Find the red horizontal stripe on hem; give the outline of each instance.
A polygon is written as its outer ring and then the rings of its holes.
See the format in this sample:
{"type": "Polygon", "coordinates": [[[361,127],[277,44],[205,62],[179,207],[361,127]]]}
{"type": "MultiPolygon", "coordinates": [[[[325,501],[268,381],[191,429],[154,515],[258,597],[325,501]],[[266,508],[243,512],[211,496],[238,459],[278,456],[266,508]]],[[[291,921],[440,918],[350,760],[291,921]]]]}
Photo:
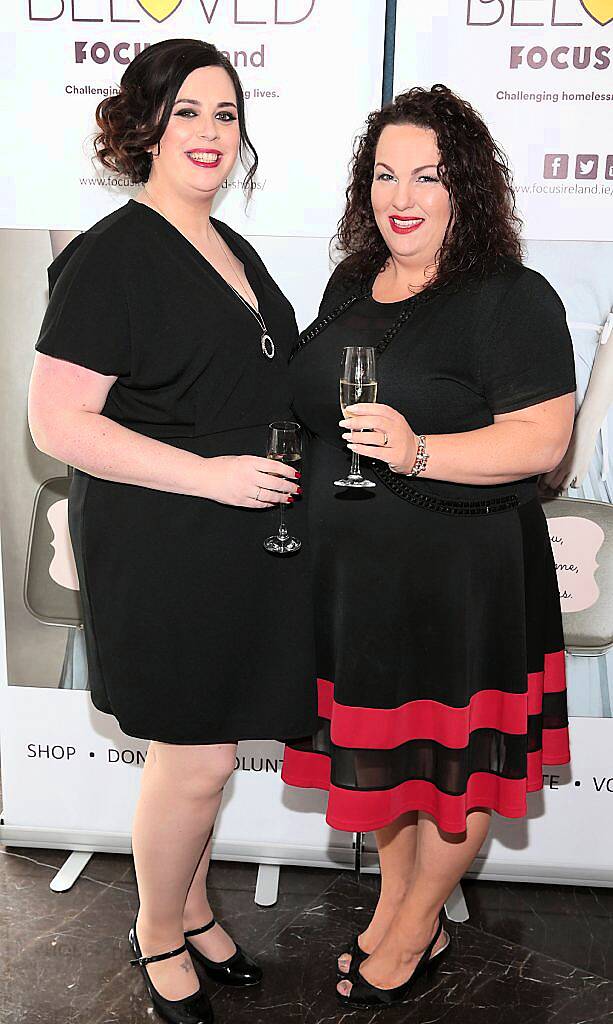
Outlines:
{"type": "Polygon", "coordinates": [[[527,791],[533,792],[542,788],[543,751],[539,749],[528,753],[527,758],[527,791]]]}
{"type": "Polygon", "coordinates": [[[331,765],[330,758],[323,754],[301,751],[285,746],[281,775],[282,780],[288,784],[304,788],[314,788],[328,790],[330,786],[330,775],[331,765]]]}
{"type": "Polygon", "coordinates": [[[565,653],[562,649],[561,651],[544,654],[544,692],[548,693],[553,692],[563,692],[566,688],[565,653]]]}
{"type": "MultiPolygon", "coordinates": [[[[476,773],[471,776],[466,794],[455,796],[443,793],[432,783],[422,780],[409,780],[390,790],[378,791],[357,791],[337,787],[330,783],[330,760],[326,755],[286,749],[281,777],[287,784],[302,788],[315,788],[329,791],[326,819],[331,827],[344,831],[370,831],[385,826],[406,811],[420,810],[433,815],[442,829],[449,832],[464,832],[466,825],[466,814],[472,809],[483,807],[496,811],[507,818],[523,817],[527,813],[526,794],[531,788],[524,779],[514,780],[504,779],[489,773],[476,773]]],[[[537,765],[534,755],[530,755],[535,769],[537,765]]],[[[542,772],[538,789],[542,788],[542,772]]]]}
{"type": "Polygon", "coordinates": [[[543,729],[542,739],[543,763],[550,765],[562,765],[570,762],[570,754],[569,731],[567,727],[562,727],[558,729],[543,729]]]}
{"type": "Polygon", "coordinates": [[[542,714],[543,693],[565,692],[566,686],[565,656],[564,651],[544,654],[544,667],[542,671],[528,673],[528,715],[542,714]]]}
{"type": "Polygon", "coordinates": [[[334,704],[334,684],[330,681],[318,678],[317,680],[318,696],[318,713],[320,717],[331,720],[333,714],[334,704]]]}
{"type": "Polygon", "coordinates": [[[415,739],[433,740],[449,748],[463,748],[468,744],[471,732],[477,729],[490,728],[509,733],[523,735],[527,730],[527,694],[509,694],[496,690],[484,690],[474,695],[468,706],[457,708],[432,700],[415,700],[391,709],[353,707],[332,701],[331,740],[338,746],[368,749],[390,749],[415,739]]]}
{"type": "Polygon", "coordinates": [[[441,792],[432,783],[421,780],[409,780],[390,790],[382,791],[352,791],[330,786],[328,806],[326,821],[334,828],[344,831],[370,831],[383,827],[407,811],[416,810],[423,811],[433,816],[442,830],[451,833],[463,833],[466,829],[466,816],[473,809],[484,808],[496,811],[504,816],[513,818],[525,816],[527,812],[525,780],[507,780],[485,773],[476,773],[470,777],[467,793],[460,796],[453,796],[441,792]]]}
{"type": "Polygon", "coordinates": [[[568,729],[564,727],[556,730],[543,730],[543,748],[527,754],[527,788],[530,793],[541,789],[543,785],[543,765],[562,765],[570,762],[570,753],[568,729]]]}
{"type": "Polygon", "coordinates": [[[488,728],[511,734],[522,735],[527,732],[527,715],[542,714],[543,692],[559,692],[565,689],[565,674],[564,651],[545,655],[544,670],[527,674],[527,693],[510,693],[495,689],[482,690],[473,695],[468,705],[458,708],[433,700],[415,700],[393,708],[356,707],[335,702],[334,685],[330,680],[318,679],[318,715],[331,721],[331,739],[334,744],[349,748],[356,747],[364,749],[390,749],[415,739],[429,739],[450,748],[464,748],[468,743],[471,732],[477,729],[488,728]]]}

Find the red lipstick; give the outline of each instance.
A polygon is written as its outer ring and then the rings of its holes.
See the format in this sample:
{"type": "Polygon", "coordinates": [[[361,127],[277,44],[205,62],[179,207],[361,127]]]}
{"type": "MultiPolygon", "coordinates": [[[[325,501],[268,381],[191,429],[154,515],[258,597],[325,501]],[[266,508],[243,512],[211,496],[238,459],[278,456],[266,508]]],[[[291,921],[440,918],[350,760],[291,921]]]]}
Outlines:
{"type": "Polygon", "coordinates": [[[198,148],[186,152],[186,155],[194,165],[203,168],[209,169],[218,167],[221,161],[223,153],[215,149],[210,149],[198,148]],[[207,154],[211,156],[215,155],[217,159],[204,161],[197,158],[199,154],[207,154]]]}
{"type": "Polygon", "coordinates": [[[390,214],[389,221],[392,229],[395,233],[402,234],[406,234],[411,233],[418,229],[423,224],[424,220],[423,218],[409,218],[396,215],[392,216],[390,214]],[[406,226],[402,226],[402,222],[406,222],[406,226]]]}

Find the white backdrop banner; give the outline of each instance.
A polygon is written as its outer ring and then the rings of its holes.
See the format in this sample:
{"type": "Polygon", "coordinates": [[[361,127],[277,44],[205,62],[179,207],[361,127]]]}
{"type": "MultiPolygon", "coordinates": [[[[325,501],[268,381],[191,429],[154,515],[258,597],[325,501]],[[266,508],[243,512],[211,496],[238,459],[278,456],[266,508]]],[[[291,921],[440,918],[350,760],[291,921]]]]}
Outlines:
{"type": "Polygon", "coordinates": [[[352,0],[176,0],[15,0],[3,14],[0,54],[3,73],[5,137],[12,139],[0,158],[1,222],[4,227],[86,228],[126,200],[131,192],[129,181],[98,171],[91,160],[91,139],[95,129],[94,111],[98,102],[116,90],[125,67],[144,46],[168,38],[200,38],[215,44],[229,56],[246,89],[248,130],[260,157],[256,195],[246,214],[240,167],[222,191],[223,210],[219,215],[243,233],[294,236],[332,235],[341,212],[351,137],[369,111],[380,104],[385,14],[385,0],[363,0],[358,13],[352,0]],[[351,82],[351,86],[339,95],[338,83],[351,82]]]}
{"type": "MultiPolygon", "coordinates": [[[[0,752],[2,766],[3,800],[0,840],[15,845],[129,852],[131,824],[148,742],[124,735],[114,717],[99,712],[91,704],[82,631],[61,621],[62,594],[78,587],[68,532],[65,500],[53,498],[44,515],[36,515],[36,496],[42,481],[61,478],[67,468],[34,449],[25,424],[28,381],[34,353],[33,344],[46,304],[45,266],[52,260],[49,231],[0,230],[0,359],[4,372],[5,391],[0,410],[0,477],[4,483],[0,491],[0,752]]],[[[232,782],[227,787],[215,841],[215,856],[319,864],[350,862],[352,835],[334,832],[326,825],[324,794],[290,789],[281,783],[282,747],[280,743],[241,743],[232,782]]],[[[293,303],[301,324],[307,324],[328,277],[327,239],[268,237],[254,239],[270,272],[293,303]]]]}
{"type": "MultiPolygon", "coordinates": [[[[524,218],[528,265],[546,275],[564,300],[573,341],[577,379],[577,407],[582,407],[595,380],[594,361],[606,338],[613,302],[613,145],[610,140],[613,46],[613,0],[398,0],[394,94],[416,85],[446,84],[476,108],[507,155],[512,168],[519,210],[524,218]]],[[[613,651],[599,656],[566,656],[571,722],[571,766],[545,769],[543,794],[532,794],[528,819],[521,822],[496,817],[485,851],[488,877],[509,877],[518,872],[528,878],[548,877],[606,881],[612,874],[599,850],[609,791],[613,789],[606,762],[613,735],[613,651]],[[568,827],[579,820],[582,828],[568,827]]],[[[613,475],[608,444],[613,414],[604,402],[585,463],[589,463],[569,497],[608,502],[613,501],[613,475]]],[[[592,591],[583,600],[594,601],[600,579],[597,554],[592,570],[592,591]]],[[[563,595],[569,580],[558,550],[558,582],[563,595]]],[[[572,613],[565,598],[562,610],[572,613]]],[[[580,520],[584,530],[593,525],[580,520]]]]}
{"type": "MultiPolygon", "coordinates": [[[[3,740],[3,768],[12,780],[19,779],[19,789],[10,785],[5,798],[3,836],[20,845],[129,851],[131,822],[148,742],[124,736],[112,718],[95,711],[87,693],[68,692],[12,687],[2,690],[2,714],[14,725],[3,740]]],[[[599,822],[600,833],[613,808],[613,783],[608,745],[610,722],[597,719],[576,719],[572,721],[573,781],[567,768],[551,769],[544,776],[544,791],[529,796],[529,816],[519,820],[494,817],[494,828],[472,871],[485,877],[613,885],[613,873],[607,843],[595,843],[590,822],[599,822]],[[569,828],[569,822],[583,821],[582,828],[569,828]]],[[[235,859],[314,864],[350,864],[352,835],[327,828],[324,793],[290,789],[281,780],[282,744],[246,742],[239,744],[234,775],[227,787],[215,839],[216,854],[235,859]]],[[[373,851],[372,836],[366,848],[373,851]]]]}
{"type": "MultiPolygon", "coordinates": [[[[129,851],[132,819],[148,742],[123,735],[115,719],[94,709],[88,693],[27,687],[6,687],[0,694],[3,720],[12,724],[3,738],[2,757],[5,786],[3,838],[9,835],[20,845],[35,840],[41,845],[129,851]]],[[[331,830],[325,822],[325,794],[290,789],[280,781],[284,745],[274,742],[243,742],[238,747],[234,774],[225,791],[223,808],[216,828],[215,851],[239,858],[325,864],[336,859],[349,861],[353,836],[331,830]]]]}
{"type": "Polygon", "coordinates": [[[441,81],[469,100],[484,117],[495,139],[501,143],[511,160],[520,211],[524,216],[526,237],[554,240],[610,240],[613,206],[613,145],[609,129],[613,99],[613,0],[398,0],[394,93],[416,84],[428,86],[441,81]]]}
{"type": "MultiPolygon", "coordinates": [[[[146,743],[123,735],[112,718],[95,711],[89,698],[79,630],[32,615],[23,598],[26,571],[48,573],[54,553],[49,533],[35,563],[27,540],[39,483],[66,470],[34,449],[24,427],[28,378],[37,328],[43,313],[49,229],[85,228],[128,199],[130,184],[100,175],[91,164],[89,145],[96,102],[116,86],[127,61],[145,44],[176,36],[201,36],[227,51],[247,87],[248,129],[261,157],[258,192],[246,215],[238,175],[223,192],[220,215],[253,240],[295,306],[302,325],[311,318],[328,271],[326,245],[340,213],[352,137],[380,100],[385,2],[381,0],[176,0],[15,0],[6,14],[0,41],[4,87],[10,91],[6,136],[12,140],[0,158],[1,218],[6,227],[41,228],[45,231],[0,232],[0,297],[8,314],[0,336],[7,404],[3,413],[0,470],[10,484],[0,496],[6,659],[0,642],[0,701],[4,806],[0,840],[54,846],[126,849],[146,743]],[[10,279],[15,299],[4,296],[10,279]]],[[[583,347],[591,360],[598,345],[598,329],[613,302],[609,277],[592,253],[559,239],[603,239],[609,235],[613,165],[605,135],[606,89],[612,0],[399,0],[395,90],[443,80],[477,106],[510,154],[529,237],[551,240],[531,249],[532,263],[547,273],[559,263],[600,289],[587,312],[577,304],[575,316],[592,329],[583,347]]],[[[597,717],[572,720],[573,769],[550,769],[543,793],[531,796],[529,819],[519,823],[498,818],[486,851],[488,876],[608,882],[613,872],[594,842],[613,796],[606,750],[612,723],[597,717]],[[568,830],[582,815],[587,827],[568,830]]],[[[351,836],[326,827],[323,794],[282,787],[279,744],[240,745],[236,773],[227,793],[216,842],[226,855],[319,863],[349,860],[351,836]]],[[[612,707],[606,664],[599,662],[574,699],[579,707],[589,690],[593,707],[612,707]]],[[[605,497],[612,481],[602,442],[585,497],[605,497]]],[[[588,293],[587,285],[561,282],[567,308],[588,293]]],[[[586,388],[591,361],[580,378],[586,388]]]]}
{"type": "MultiPolygon", "coordinates": [[[[12,141],[0,157],[0,221],[5,228],[39,228],[32,231],[0,231],[0,309],[6,312],[0,328],[0,348],[7,401],[0,412],[0,471],[7,484],[0,492],[3,585],[0,594],[0,686],[0,730],[4,801],[0,840],[25,845],[127,850],[146,743],[123,735],[112,717],[96,712],[89,699],[82,630],[47,613],[45,601],[55,602],[54,544],[67,551],[70,542],[48,528],[52,520],[35,514],[36,495],[43,481],[61,478],[67,468],[35,450],[25,426],[27,391],[35,340],[46,303],[45,268],[65,241],[62,230],[85,229],[131,197],[131,183],[100,172],[91,161],[91,143],[96,103],[116,89],[126,65],[143,47],[166,38],[193,37],[211,41],[228,54],[246,89],[248,130],[260,157],[256,195],[245,212],[240,170],[222,191],[216,213],[255,242],[270,270],[293,303],[302,326],[312,319],[329,273],[327,246],[341,211],[353,135],[381,101],[385,0],[363,0],[358,17],[352,0],[104,0],[16,0],[5,13],[0,41],[6,134],[12,141]],[[24,599],[24,578],[41,600],[36,608],[24,599]],[[338,82],[352,83],[339,102],[338,82]]],[[[332,849],[349,852],[352,836],[332,833],[324,821],[322,794],[290,793],[280,780],[282,746],[274,744],[241,744],[234,779],[227,792],[215,848],[225,856],[328,863],[332,849]]],[[[57,529],[62,501],[47,509],[57,529]]]]}

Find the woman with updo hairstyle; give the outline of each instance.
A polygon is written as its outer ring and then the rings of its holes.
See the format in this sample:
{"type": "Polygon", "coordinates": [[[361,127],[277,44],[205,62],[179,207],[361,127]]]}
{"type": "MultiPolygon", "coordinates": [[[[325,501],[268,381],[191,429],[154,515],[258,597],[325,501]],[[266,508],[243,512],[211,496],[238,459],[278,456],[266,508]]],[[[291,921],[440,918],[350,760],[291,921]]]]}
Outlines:
{"type": "Polygon", "coordinates": [[[317,320],[303,333],[292,358],[296,412],[311,433],[308,481],[314,565],[319,721],[316,733],[286,748],[282,777],[292,785],[328,790],[327,821],[338,830],[375,833],[381,866],[381,892],[373,918],[339,959],[338,997],[348,1008],[389,1006],[412,998],[419,980],[436,969],[451,946],[443,927],[443,906],[486,840],[492,811],[513,819],[527,815],[527,793],[542,789],[542,767],[569,761],[563,632],[554,560],[537,489],[538,477],[560,463],[573,425],[575,379],[572,347],[561,300],[543,277],[523,266],[510,172],[504,157],[476,110],[441,84],[429,89],[413,88],[370,116],[356,145],[338,241],[343,256],[325,290],[317,320]],[[349,405],[339,427],[340,358],[345,346],[375,348],[377,400],[349,405]],[[349,453],[360,454],[365,487],[334,487],[347,475],[349,453]]]}
{"type": "MultiPolygon", "coordinates": [[[[148,46],[125,70],[119,92],[98,105],[95,147],[101,164],[143,186],[137,196],[74,239],[49,268],[50,300],[38,340],[30,390],[30,427],[36,447],[74,467],[69,500],[69,525],[79,577],[92,701],[97,709],[115,716],[126,735],[150,739],[133,826],[133,848],[140,904],[129,938],[154,1006],[161,1018],[174,1024],[200,1024],[214,1020],[203,979],[235,986],[258,984],[263,972],[213,918],[206,891],[212,832],[225,784],[234,770],[237,740],[298,738],[316,726],[311,600],[305,550],[289,559],[264,551],[263,539],[276,528],[276,511],[300,492],[297,469],[266,457],[269,423],[292,420],[288,356],[298,336],[293,310],[248,241],[210,213],[213,199],[241,155],[246,164],[245,191],[251,193],[257,158],[246,129],[243,91],[234,67],[212,44],[179,38],[148,46]]],[[[300,502],[288,514],[300,538],[300,502]]]]}

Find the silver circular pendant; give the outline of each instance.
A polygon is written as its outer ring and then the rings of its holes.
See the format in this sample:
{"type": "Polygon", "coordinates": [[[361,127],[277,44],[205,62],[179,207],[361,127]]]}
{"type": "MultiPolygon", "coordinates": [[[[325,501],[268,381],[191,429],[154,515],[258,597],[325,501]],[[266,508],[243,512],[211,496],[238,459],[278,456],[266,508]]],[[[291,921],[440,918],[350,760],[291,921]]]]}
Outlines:
{"type": "Polygon", "coordinates": [[[275,354],[275,346],[273,341],[269,334],[264,333],[261,338],[261,346],[263,354],[269,359],[274,358],[275,354]]]}

